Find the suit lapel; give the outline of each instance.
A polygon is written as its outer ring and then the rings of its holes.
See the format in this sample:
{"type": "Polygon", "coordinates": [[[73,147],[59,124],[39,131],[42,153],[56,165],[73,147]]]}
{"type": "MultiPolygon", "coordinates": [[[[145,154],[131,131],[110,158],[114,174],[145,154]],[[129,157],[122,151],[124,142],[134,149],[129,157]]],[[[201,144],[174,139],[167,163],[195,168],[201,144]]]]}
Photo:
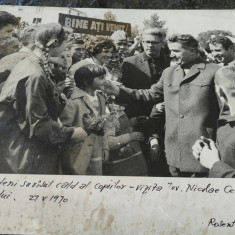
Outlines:
{"type": "MultiPolygon", "coordinates": [[[[195,60],[194,64],[187,74],[184,76],[181,82],[182,82],[198,74],[199,74],[201,69],[205,69],[206,65],[205,61],[200,57],[199,57],[195,60]]],[[[184,70],[181,67],[182,71],[184,70]]]]}
{"type": "Polygon", "coordinates": [[[190,78],[191,77],[195,76],[196,74],[200,73],[200,72],[197,66],[195,64],[184,77],[182,80],[182,82],[190,78]]]}
{"type": "Polygon", "coordinates": [[[139,58],[139,64],[140,70],[146,74],[147,74],[147,76],[151,78],[151,73],[150,68],[148,62],[148,60],[144,60],[142,53],[141,56],[139,58]]]}
{"type": "Polygon", "coordinates": [[[183,69],[179,66],[177,66],[175,70],[175,73],[172,75],[174,75],[174,79],[172,79],[172,83],[174,83],[171,85],[178,85],[183,81],[184,77],[184,73],[183,69]]]}

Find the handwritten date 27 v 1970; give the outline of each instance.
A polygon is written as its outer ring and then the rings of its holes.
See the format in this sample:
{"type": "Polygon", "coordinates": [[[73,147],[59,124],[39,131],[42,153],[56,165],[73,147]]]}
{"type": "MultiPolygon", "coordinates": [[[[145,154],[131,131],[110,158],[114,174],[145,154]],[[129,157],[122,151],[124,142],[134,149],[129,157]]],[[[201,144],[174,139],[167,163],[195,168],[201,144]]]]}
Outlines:
{"type": "MultiPolygon", "coordinates": [[[[117,190],[121,191],[130,190],[143,194],[167,191],[187,193],[199,193],[216,194],[220,193],[233,194],[235,191],[235,186],[229,185],[224,186],[220,187],[215,186],[210,183],[203,182],[200,184],[187,183],[178,185],[174,182],[165,182],[161,184],[155,182],[148,184],[138,184],[138,182],[134,184],[126,184],[127,180],[115,179],[117,180],[110,179],[107,184],[107,180],[103,180],[100,178],[98,182],[96,178],[92,183],[92,181],[86,182],[81,182],[73,180],[69,181],[61,182],[54,180],[50,181],[40,180],[36,181],[22,180],[24,181],[18,180],[14,181],[5,177],[0,180],[0,199],[8,199],[12,198],[13,192],[19,193],[19,191],[13,188],[25,188],[32,189],[48,188],[58,189],[61,193],[61,188],[65,192],[68,190],[86,190],[89,186],[90,190],[94,190],[102,193],[106,191],[110,191],[117,190]]],[[[35,202],[39,200],[56,202],[60,203],[64,203],[69,200],[63,196],[59,195],[46,195],[42,196],[35,193],[37,192],[30,190],[31,194],[29,200],[35,202]]]]}

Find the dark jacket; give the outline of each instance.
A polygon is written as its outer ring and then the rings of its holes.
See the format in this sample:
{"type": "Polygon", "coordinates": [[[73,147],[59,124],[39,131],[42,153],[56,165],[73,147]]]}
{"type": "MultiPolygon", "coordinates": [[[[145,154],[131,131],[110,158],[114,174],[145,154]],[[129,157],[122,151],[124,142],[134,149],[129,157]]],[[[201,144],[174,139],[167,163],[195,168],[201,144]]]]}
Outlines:
{"type": "Polygon", "coordinates": [[[208,171],[192,156],[192,147],[196,140],[203,136],[215,139],[216,128],[219,112],[219,108],[214,86],[214,76],[219,66],[214,64],[205,62],[200,56],[194,62],[193,66],[186,76],[180,66],[176,65],[165,69],[159,82],[155,84],[148,90],[136,90],[125,88],[120,88],[120,94],[118,98],[119,102],[131,102],[132,99],[137,100],[144,100],[148,102],[155,101],[156,103],[164,100],[165,104],[166,127],[165,138],[166,157],[168,165],[178,168],[182,171],[187,172],[203,172],[208,171]]]}
{"type": "Polygon", "coordinates": [[[4,85],[0,98],[0,131],[1,135],[0,146],[0,173],[57,174],[58,172],[58,147],[69,139],[73,133],[74,129],[70,127],[65,127],[59,124],[58,118],[59,114],[59,95],[53,82],[46,75],[42,67],[42,62],[34,54],[23,60],[15,67],[4,85]]]}
{"type": "MultiPolygon", "coordinates": [[[[122,74],[121,81],[124,86],[129,88],[136,89],[148,89],[154,84],[158,82],[161,76],[164,69],[170,65],[169,60],[162,52],[159,58],[155,59],[155,73],[151,72],[152,70],[149,64],[149,58],[144,51],[143,53],[133,56],[126,58],[123,62],[121,70],[122,74]]],[[[148,116],[150,113],[152,108],[152,104],[147,104],[141,101],[134,101],[127,106],[125,110],[129,118],[130,117],[143,116],[148,116]]]]}

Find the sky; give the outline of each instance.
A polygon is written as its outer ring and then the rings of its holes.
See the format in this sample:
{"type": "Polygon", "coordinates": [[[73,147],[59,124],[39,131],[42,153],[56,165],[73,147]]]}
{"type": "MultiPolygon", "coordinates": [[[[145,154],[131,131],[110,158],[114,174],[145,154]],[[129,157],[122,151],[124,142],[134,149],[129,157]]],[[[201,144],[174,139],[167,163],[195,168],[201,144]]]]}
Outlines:
{"type": "MultiPolygon", "coordinates": [[[[159,14],[160,20],[166,21],[165,25],[168,29],[169,34],[176,33],[188,33],[197,36],[200,32],[217,29],[224,30],[230,30],[235,36],[235,10],[141,10],[111,9],[112,13],[116,15],[117,21],[129,23],[133,26],[138,25],[143,29],[143,20],[150,18],[151,14],[155,13],[159,14]]],[[[107,9],[93,9],[80,9],[85,12],[86,12],[88,17],[94,17],[102,19],[105,12],[107,12],[107,9]]]]}
{"type": "MultiPolygon", "coordinates": [[[[110,9],[78,8],[74,8],[86,13],[87,17],[94,18],[103,19],[104,13],[110,10],[116,15],[117,21],[122,22],[129,23],[133,26],[138,25],[142,28],[144,27],[143,24],[144,19],[149,19],[153,13],[157,13],[162,21],[166,21],[165,25],[168,29],[168,34],[177,33],[191,34],[196,37],[197,37],[199,33],[204,31],[217,29],[224,30],[230,30],[235,36],[235,10],[143,10],[115,9],[110,9]]],[[[0,6],[0,10],[6,10],[18,16],[22,16],[26,21],[28,20],[32,22],[31,18],[36,17],[41,17],[47,20],[47,22],[58,22],[58,12],[69,14],[69,12],[74,13],[73,9],[53,7],[30,7],[8,6],[0,6]]]]}

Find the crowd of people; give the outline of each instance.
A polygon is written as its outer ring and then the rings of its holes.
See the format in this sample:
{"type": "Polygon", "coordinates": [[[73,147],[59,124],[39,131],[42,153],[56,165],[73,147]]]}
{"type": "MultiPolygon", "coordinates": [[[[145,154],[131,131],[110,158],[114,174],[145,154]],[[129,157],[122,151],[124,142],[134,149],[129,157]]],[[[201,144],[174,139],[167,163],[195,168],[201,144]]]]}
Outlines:
{"type": "Polygon", "coordinates": [[[110,37],[74,34],[70,28],[66,28],[57,23],[32,25],[20,30],[18,18],[3,10],[0,14],[0,114],[0,173],[52,174],[142,176],[175,177],[235,177],[235,138],[233,127],[235,123],[235,54],[233,42],[225,36],[220,35],[212,37],[208,42],[209,51],[201,48],[197,40],[189,34],[166,35],[165,31],[157,28],[145,29],[142,34],[131,40],[123,30],[117,30],[110,37]]]}

